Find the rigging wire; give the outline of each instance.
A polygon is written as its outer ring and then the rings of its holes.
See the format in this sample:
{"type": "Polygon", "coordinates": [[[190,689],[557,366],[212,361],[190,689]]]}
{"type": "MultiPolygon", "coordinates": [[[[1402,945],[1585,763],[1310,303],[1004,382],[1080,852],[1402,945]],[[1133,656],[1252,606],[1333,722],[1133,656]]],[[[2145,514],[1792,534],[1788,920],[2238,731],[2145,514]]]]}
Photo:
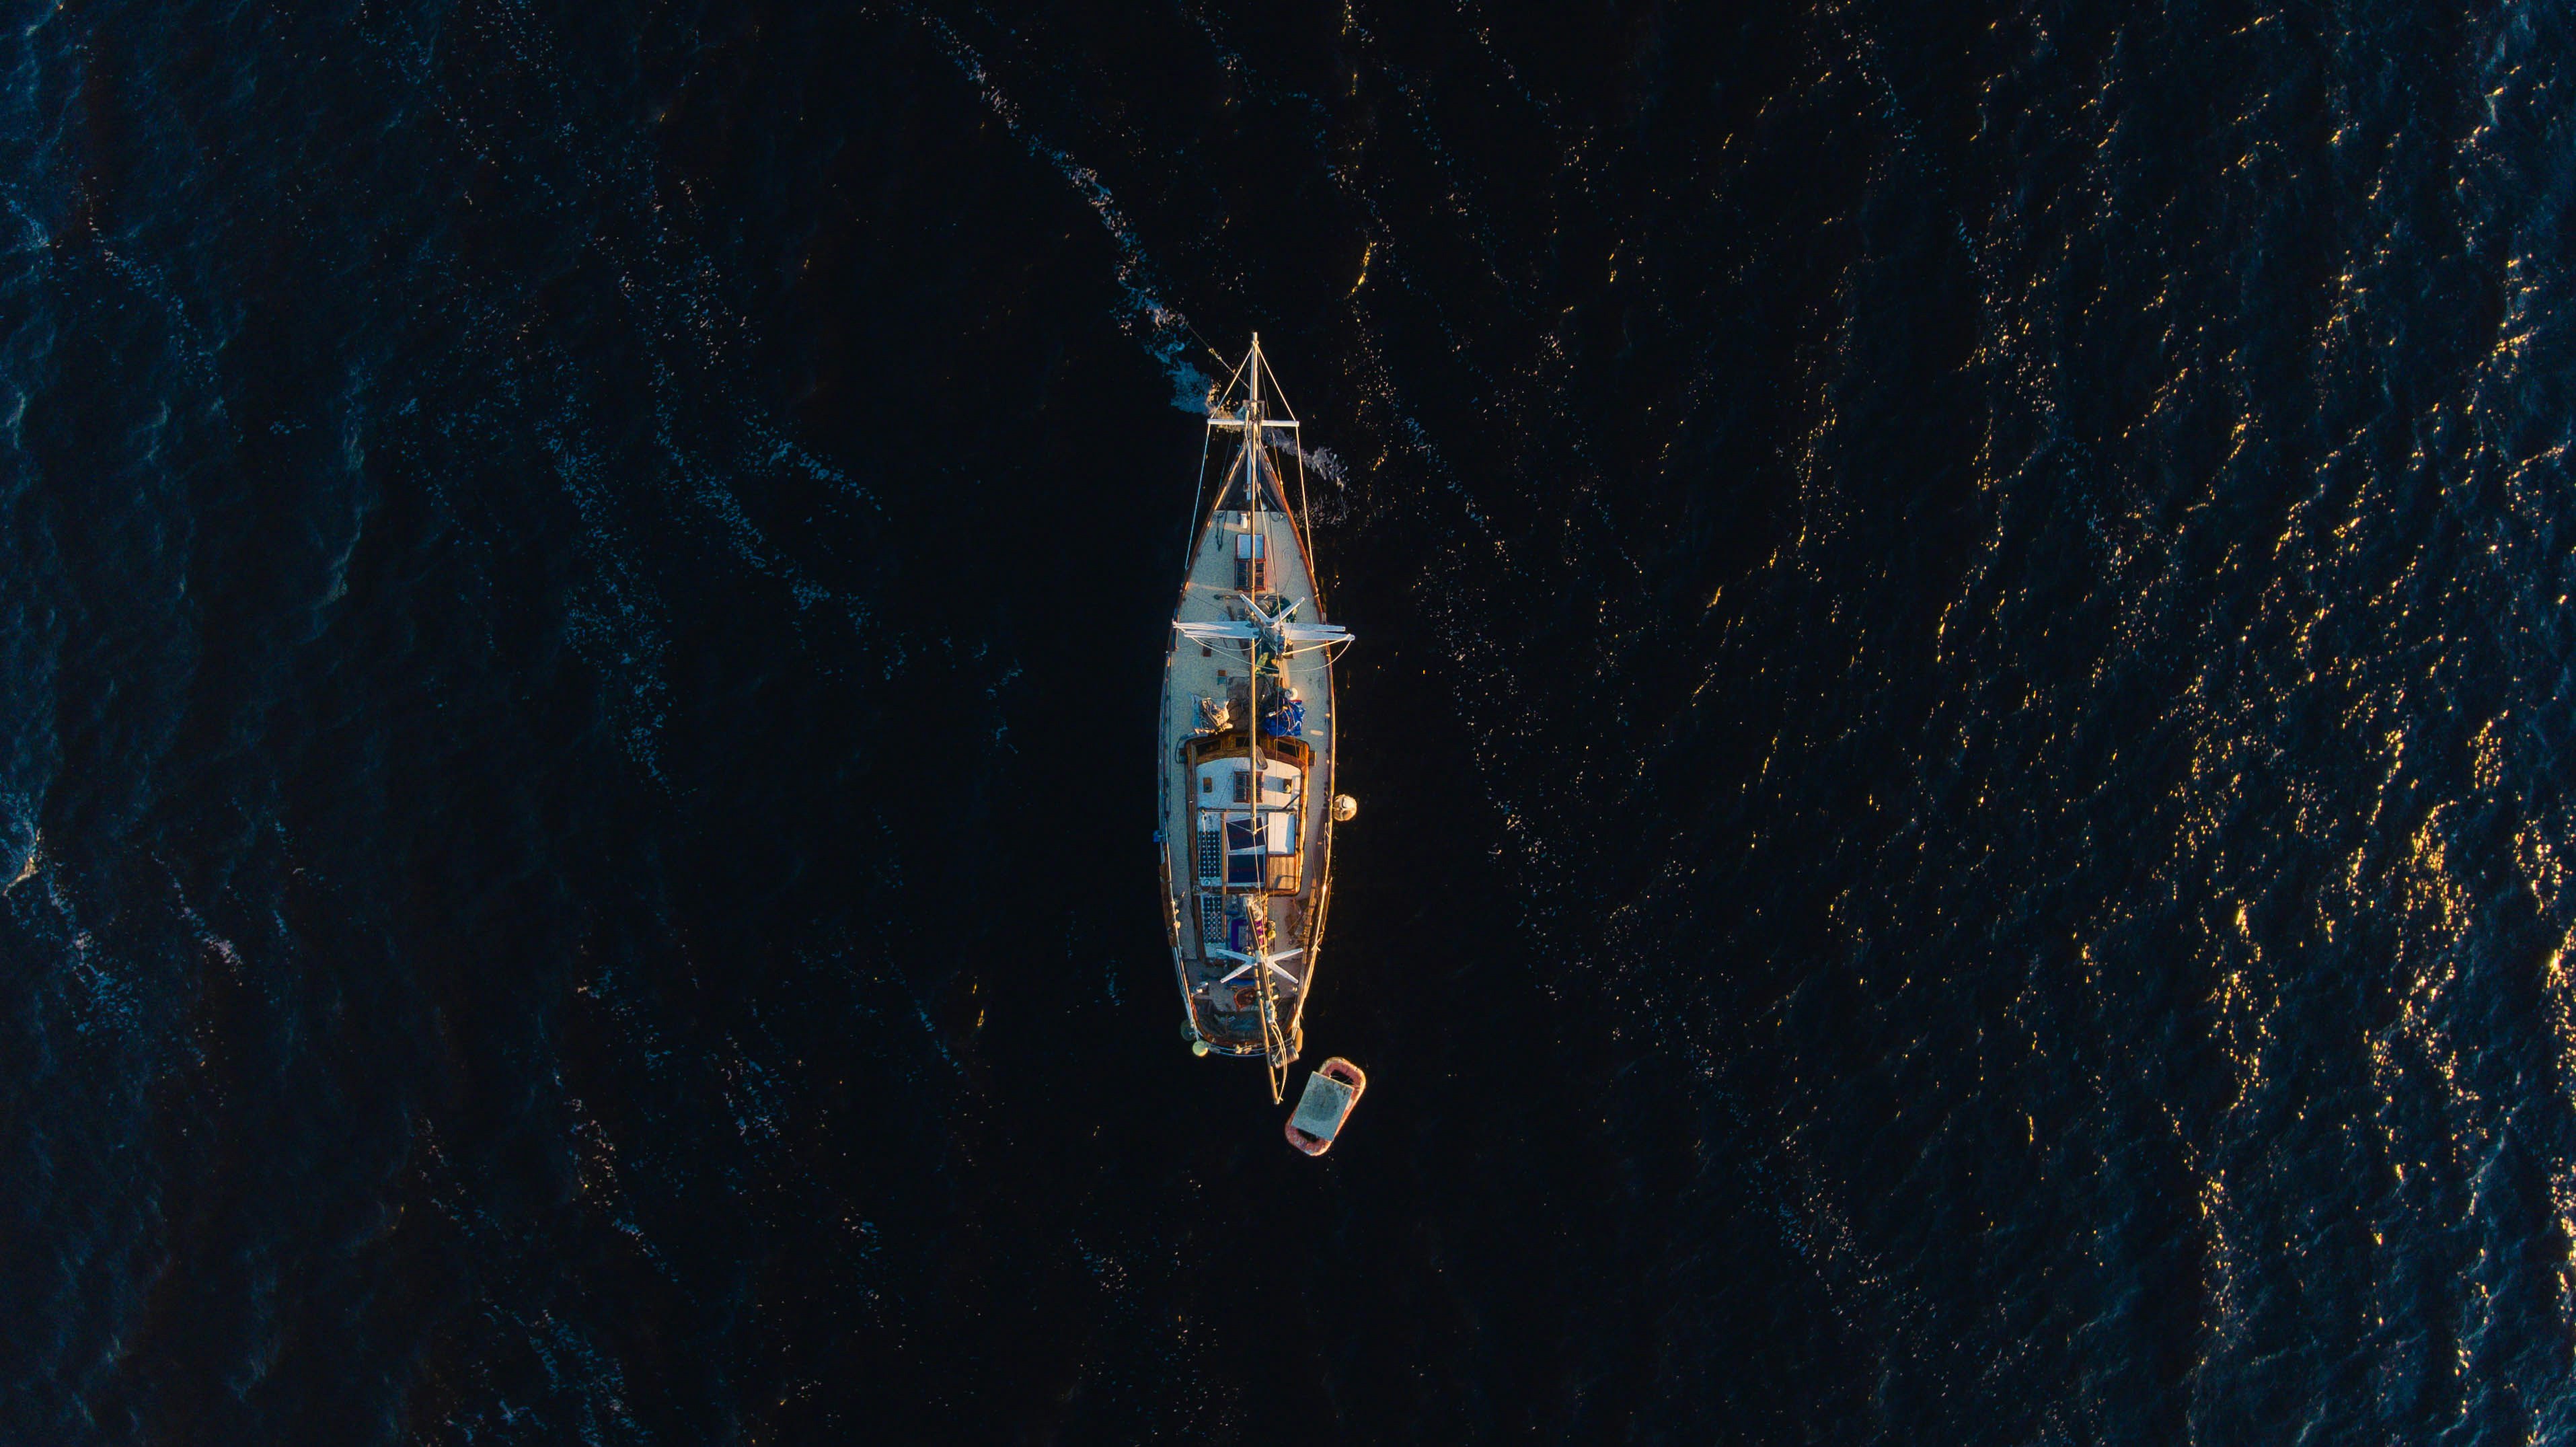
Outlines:
{"type": "Polygon", "coordinates": [[[1199,526],[1199,503],[1204,494],[1205,470],[1214,428],[1204,428],[1203,433],[1202,455],[1194,483],[1193,503],[1184,537],[1184,556],[1186,569],[1191,540],[1195,535],[1199,526]]]}

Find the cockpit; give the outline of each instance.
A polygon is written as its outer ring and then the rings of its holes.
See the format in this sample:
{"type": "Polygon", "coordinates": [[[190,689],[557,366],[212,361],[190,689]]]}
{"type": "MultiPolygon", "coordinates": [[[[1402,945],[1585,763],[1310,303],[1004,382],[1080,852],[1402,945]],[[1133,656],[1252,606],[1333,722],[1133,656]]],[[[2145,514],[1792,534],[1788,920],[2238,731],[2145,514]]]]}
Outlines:
{"type": "Polygon", "coordinates": [[[1277,758],[1265,758],[1256,777],[1250,758],[1239,756],[1207,760],[1196,768],[1198,811],[1198,881],[1204,887],[1264,888],[1271,892],[1293,892],[1300,886],[1305,770],[1277,758]]]}

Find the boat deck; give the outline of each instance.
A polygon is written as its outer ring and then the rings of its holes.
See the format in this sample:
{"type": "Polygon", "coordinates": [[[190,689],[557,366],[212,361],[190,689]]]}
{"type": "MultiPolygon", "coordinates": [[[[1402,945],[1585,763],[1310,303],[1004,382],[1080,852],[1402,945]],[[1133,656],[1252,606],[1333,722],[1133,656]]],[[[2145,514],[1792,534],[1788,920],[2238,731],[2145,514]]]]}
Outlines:
{"type": "MultiPolygon", "coordinates": [[[[1170,932],[1184,998],[1198,1038],[1227,1053],[1259,1054],[1264,1049],[1258,990],[1241,961],[1207,953],[1210,944],[1258,954],[1238,916],[1245,886],[1202,887],[1200,805],[1223,808],[1235,799],[1204,794],[1192,759],[1244,758],[1246,661],[1241,647],[1195,643],[1174,632],[1167,666],[1160,726],[1160,815],[1170,932]],[[1205,727],[1202,700],[1232,704],[1232,727],[1220,735],[1205,727]]],[[[1296,849],[1291,860],[1264,860],[1271,951],[1303,950],[1270,973],[1281,1027],[1294,1047],[1308,981],[1319,950],[1330,854],[1334,704],[1329,657],[1320,647],[1286,659],[1287,683],[1304,709],[1301,741],[1312,754],[1293,803],[1296,849]]],[[[1219,511],[1209,514],[1195,542],[1175,621],[1211,622],[1241,619],[1249,581],[1267,584],[1260,591],[1294,602],[1298,622],[1321,623],[1312,570],[1291,516],[1283,511],[1219,511]],[[1258,536],[1267,576],[1253,580],[1239,557],[1246,533],[1258,536]]],[[[1276,702],[1277,679],[1263,679],[1260,710],[1267,716],[1276,702]]],[[[1265,760],[1298,752],[1292,747],[1273,751],[1265,737],[1265,760]]]]}

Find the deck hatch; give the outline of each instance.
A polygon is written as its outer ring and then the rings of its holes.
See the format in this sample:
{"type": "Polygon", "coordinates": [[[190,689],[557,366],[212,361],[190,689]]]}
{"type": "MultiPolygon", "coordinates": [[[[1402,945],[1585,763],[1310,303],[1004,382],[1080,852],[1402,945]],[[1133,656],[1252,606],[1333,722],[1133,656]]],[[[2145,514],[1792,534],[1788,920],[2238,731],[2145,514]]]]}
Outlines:
{"type": "Polygon", "coordinates": [[[1225,829],[1227,849],[1226,883],[1238,885],[1254,885],[1261,882],[1261,859],[1267,850],[1253,819],[1236,817],[1225,820],[1225,829]]]}
{"type": "Polygon", "coordinates": [[[1239,592],[1262,593],[1269,591],[1269,564],[1264,533],[1249,530],[1236,536],[1236,587],[1239,592]]]}

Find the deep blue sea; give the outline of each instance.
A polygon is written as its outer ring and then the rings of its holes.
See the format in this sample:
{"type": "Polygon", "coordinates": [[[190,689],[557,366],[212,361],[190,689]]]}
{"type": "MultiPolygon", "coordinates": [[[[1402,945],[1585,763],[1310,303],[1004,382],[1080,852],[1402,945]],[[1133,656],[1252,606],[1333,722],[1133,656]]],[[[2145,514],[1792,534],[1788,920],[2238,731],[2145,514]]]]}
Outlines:
{"type": "Polygon", "coordinates": [[[0,47],[0,1442],[14,1444],[2576,1444],[2576,12],[2563,4],[1939,3],[1049,5],[5,2],[0,47]],[[1156,901],[1152,726],[1210,379],[1256,330],[1305,428],[1316,548],[1344,655],[1336,893],[1306,1044],[1366,1068],[1369,1093],[1329,1157],[1290,1152],[1257,1066],[1189,1056],[1156,901]]]}

